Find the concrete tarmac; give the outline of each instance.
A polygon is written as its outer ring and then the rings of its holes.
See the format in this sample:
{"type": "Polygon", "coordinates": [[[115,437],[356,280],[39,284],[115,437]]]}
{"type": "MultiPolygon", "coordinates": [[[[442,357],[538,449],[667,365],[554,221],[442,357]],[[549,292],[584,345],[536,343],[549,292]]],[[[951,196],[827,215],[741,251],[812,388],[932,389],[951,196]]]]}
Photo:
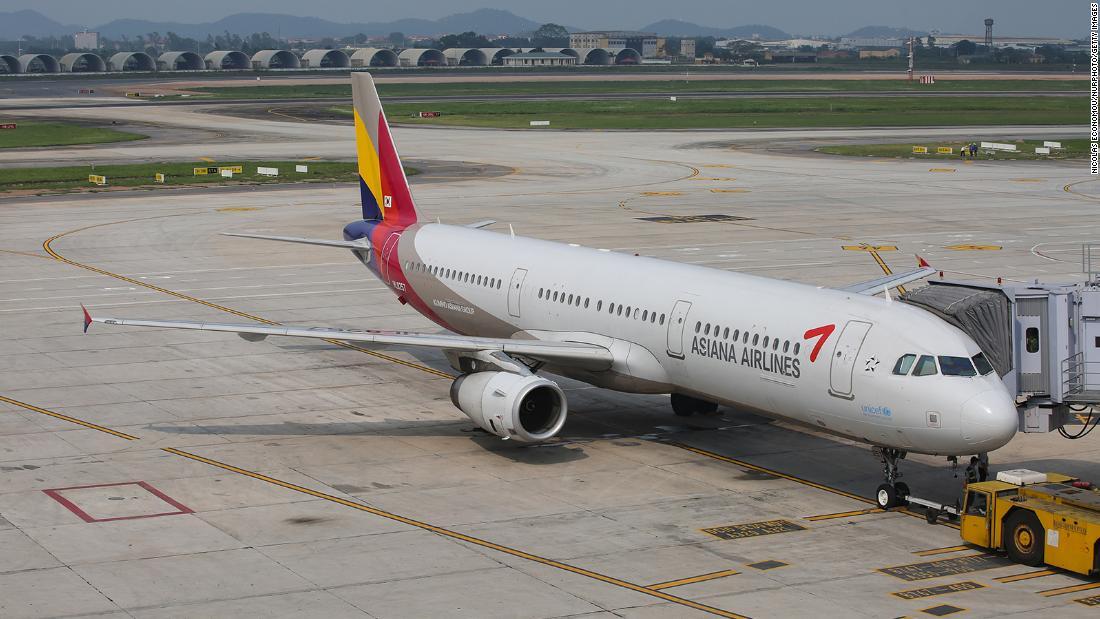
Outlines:
{"type": "MultiPolygon", "coordinates": [[[[130,192],[0,202],[0,612],[2,617],[154,617],[270,615],[290,617],[686,617],[818,617],[1088,615],[1100,582],[1017,565],[960,544],[957,530],[902,512],[873,511],[869,498],[880,479],[879,465],[865,447],[732,410],[686,420],[672,415],[665,397],[624,395],[564,380],[572,411],[560,439],[543,446],[519,447],[483,434],[448,402],[449,369],[436,351],[360,348],[284,339],[250,343],[228,334],[94,327],[82,335],[79,303],[99,315],[427,330],[434,326],[398,302],[351,257],[337,250],[223,237],[222,230],[337,238],[343,224],[358,217],[357,188],[349,186],[270,190],[130,192]]],[[[917,252],[953,278],[1078,280],[1080,243],[1100,237],[1094,213],[1100,190],[1082,163],[923,161],[837,158],[737,146],[750,140],[959,135],[952,129],[747,132],[542,132],[398,128],[395,136],[405,157],[508,166],[510,175],[416,184],[414,194],[425,215],[456,224],[494,218],[521,234],[833,287],[882,275],[867,252],[841,249],[859,243],[897,246],[881,255],[895,269],[908,268],[917,252]],[[745,218],[719,223],[655,224],[644,217],[708,214],[745,218]]],[[[28,158],[135,160],[167,156],[351,156],[346,127],[232,119],[224,141],[186,145],[123,145],[0,154],[5,165],[28,158]]],[[[994,470],[1022,467],[1069,472],[1100,480],[1097,440],[1023,434],[991,457],[994,470]]],[[[941,458],[913,457],[901,463],[905,481],[923,496],[953,501],[962,483],[941,458]]],[[[1072,129],[1013,128],[1018,136],[1075,135],[1072,129]]]]}

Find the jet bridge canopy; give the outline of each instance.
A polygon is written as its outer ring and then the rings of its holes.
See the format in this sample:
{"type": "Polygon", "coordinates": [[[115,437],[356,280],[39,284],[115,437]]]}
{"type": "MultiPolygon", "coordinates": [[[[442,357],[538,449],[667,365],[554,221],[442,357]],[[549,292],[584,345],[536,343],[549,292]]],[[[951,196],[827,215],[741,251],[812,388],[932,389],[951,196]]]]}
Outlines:
{"type": "Polygon", "coordinates": [[[902,301],[929,311],[968,334],[977,343],[1000,376],[1005,376],[1013,370],[1012,326],[1013,322],[1012,308],[1007,297],[1001,291],[950,285],[946,283],[931,282],[931,285],[908,292],[901,297],[902,301]]]}

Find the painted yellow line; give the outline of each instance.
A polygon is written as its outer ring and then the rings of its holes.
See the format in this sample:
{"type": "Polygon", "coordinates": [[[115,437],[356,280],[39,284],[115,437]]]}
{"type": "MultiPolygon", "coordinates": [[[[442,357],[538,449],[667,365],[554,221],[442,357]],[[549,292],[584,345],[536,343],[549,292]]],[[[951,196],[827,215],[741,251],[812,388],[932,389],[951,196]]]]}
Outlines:
{"type": "Polygon", "coordinates": [[[929,172],[941,172],[952,173],[956,171],[956,169],[952,168],[931,168],[930,167],[929,172]]]}
{"type": "Polygon", "coordinates": [[[512,548],[372,507],[364,504],[311,489],[174,448],[162,448],[163,451],[297,492],[348,507],[443,536],[497,551],[613,585],[718,616],[736,619],[746,619],[744,615],[735,613],[662,592],[653,588],[635,584],[624,580],[512,548]]]}
{"type": "Polygon", "coordinates": [[[711,188],[709,192],[716,193],[746,193],[751,191],[747,189],[731,189],[711,188]]]}
{"type": "MultiPolygon", "coordinates": [[[[165,288],[66,258],[52,249],[52,243],[58,239],[84,230],[138,220],[133,219],[92,225],[64,232],[49,238],[43,244],[44,250],[55,259],[67,264],[178,298],[196,303],[234,315],[268,325],[276,326],[280,323],[165,288]]],[[[357,351],[407,367],[420,370],[442,378],[454,378],[450,374],[421,365],[335,339],[324,339],[323,341],[348,349],[357,351]]]]}
{"type": "Polygon", "coordinates": [[[199,159],[203,161],[212,163],[216,161],[215,159],[207,157],[199,157],[199,159]]]}
{"type": "Polygon", "coordinates": [[[897,251],[897,246],[891,245],[877,245],[861,244],[859,245],[848,245],[842,246],[842,250],[855,251],[881,252],[884,251],[897,251]]]}
{"type": "MultiPolygon", "coordinates": [[[[852,499],[866,504],[875,505],[875,501],[840,489],[828,486],[799,477],[787,474],[699,448],[678,442],[669,441],[665,444],[707,457],[735,465],[748,470],[764,473],[827,492],[852,499]]],[[[898,513],[924,520],[926,515],[906,509],[892,509],[890,513],[898,513]]],[[[959,525],[946,522],[941,520],[938,525],[955,529],[959,529],[959,525]]]]}
{"type": "MultiPolygon", "coordinates": [[[[892,271],[879,254],[877,249],[872,249],[868,251],[886,275],[893,275],[892,271]]],[[[901,284],[896,287],[899,293],[904,294],[906,293],[906,289],[901,284]]]]}
{"type": "Polygon", "coordinates": [[[1058,574],[1058,571],[1047,569],[1001,577],[994,578],[994,580],[1003,583],[1008,583],[1038,578],[1058,574]]]}
{"type": "Polygon", "coordinates": [[[804,520],[813,521],[818,521],[842,518],[878,513],[883,513],[881,509],[876,507],[867,509],[844,512],[811,516],[803,518],[804,520]]]}
{"type": "Polygon", "coordinates": [[[1016,178],[1014,179],[1010,179],[1014,182],[1021,183],[1040,183],[1044,182],[1044,179],[1036,178],[1016,178]]]}
{"type": "Polygon", "coordinates": [[[733,168],[736,166],[729,164],[707,164],[699,167],[706,168],[733,168]]]}
{"type": "Polygon", "coordinates": [[[0,401],[38,413],[42,414],[85,427],[94,430],[115,436],[127,440],[139,440],[138,437],[89,422],[22,402],[4,396],[0,396],[0,401]]]}
{"type": "Polygon", "coordinates": [[[683,195],[682,192],[676,191],[647,191],[640,194],[646,196],[679,196],[683,195]]]}
{"type": "Polygon", "coordinates": [[[1094,582],[1077,585],[1051,589],[1039,592],[1043,597],[1049,597],[1072,593],[1100,588],[1100,582],[1094,582]]]}
{"type": "Polygon", "coordinates": [[[1003,246],[993,245],[969,244],[957,244],[955,245],[945,246],[945,249],[960,251],[994,251],[1003,249],[1003,246]]]}
{"type": "Polygon", "coordinates": [[[957,545],[948,547],[929,549],[912,553],[919,556],[931,556],[968,550],[972,550],[972,547],[965,545],[957,545]]]}
{"type": "Polygon", "coordinates": [[[723,570],[686,578],[649,585],[648,589],[659,590],[690,584],[718,579],[739,574],[741,572],[730,569],[728,570],[723,570]]]}

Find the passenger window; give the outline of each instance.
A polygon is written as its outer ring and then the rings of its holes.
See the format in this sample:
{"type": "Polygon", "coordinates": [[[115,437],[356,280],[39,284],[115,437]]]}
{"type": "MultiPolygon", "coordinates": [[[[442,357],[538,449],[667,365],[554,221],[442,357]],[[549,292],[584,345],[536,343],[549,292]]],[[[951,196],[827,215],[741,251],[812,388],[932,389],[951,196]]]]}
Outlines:
{"type": "Polygon", "coordinates": [[[978,372],[984,376],[994,371],[994,369],[983,353],[979,353],[971,358],[978,372]]]}
{"type": "Polygon", "coordinates": [[[1026,351],[1029,353],[1035,353],[1039,352],[1040,344],[1039,335],[1039,331],[1037,327],[1028,327],[1025,332],[1026,351]]]}
{"type": "Polygon", "coordinates": [[[569,294],[567,303],[571,305],[573,302],[574,295],[573,294],[569,294]]]}
{"type": "Polygon", "coordinates": [[[538,299],[542,299],[543,297],[543,290],[541,287],[538,291],[537,296],[538,299]]]}
{"type": "Polygon", "coordinates": [[[656,312],[652,312],[654,313],[651,313],[650,322],[652,323],[656,323],[657,317],[657,316],[656,312]]]}
{"type": "Polygon", "coordinates": [[[916,354],[905,354],[900,357],[895,364],[892,373],[895,375],[907,375],[911,369],[916,359],[916,354]]]}
{"type": "Polygon", "coordinates": [[[745,331],[743,335],[743,344],[747,344],[749,340],[749,332],[745,331]]]}
{"type": "Polygon", "coordinates": [[[799,353],[800,349],[800,343],[796,342],[793,349],[793,353],[796,357],[799,353]]]}
{"type": "Polygon", "coordinates": [[[642,320],[644,321],[648,319],[648,310],[644,310],[642,314],[642,320]]]}
{"type": "Polygon", "coordinates": [[[723,331],[723,339],[728,339],[730,331],[728,327],[725,327],[723,331]]]}
{"type": "Polygon", "coordinates": [[[589,304],[590,298],[586,297],[584,300],[584,307],[586,310],[589,306],[589,304]]]}
{"type": "Polygon", "coordinates": [[[972,377],[977,374],[970,359],[966,357],[938,356],[941,371],[944,375],[953,376],[972,377]]]}
{"type": "Polygon", "coordinates": [[[765,336],[763,340],[763,348],[767,348],[769,344],[769,336],[765,336]]]}
{"type": "Polygon", "coordinates": [[[622,305],[618,305],[617,309],[616,310],[616,315],[620,316],[622,315],[623,307],[622,305]]]}
{"type": "Polygon", "coordinates": [[[697,322],[695,326],[695,332],[698,333],[700,332],[701,328],[701,322],[697,322]]]}
{"type": "Polygon", "coordinates": [[[773,338],[772,349],[774,351],[778,350],[779,342],[778,338],[774,339],[773,338]]]}
{"type": "Polygon", "coordinates": [[[598,300],[596,306],[597,311],[602,311],[602,300],[598,300]]]}
{"type": "Polygon", "coordinates": [[[932,356],[926,355],[922,355],[916,363],[916,367],[913,374],[915,376],[924,376],[937,374],[937,370],[935,360],[932,356]]]}
{"type": "Polygon", "coordinates": [[[665,320],[665,314],[661,314],[659,320],[659,324],[662,325],[664,324],[665,320]]]}
{"type": "Polygon", "coordinates": [[[704,328],[704,335],[708,335],[710,334],[711,324],[707,323],[704,328]]]}
{"type": "Polygon", "coordinates": [[[753,347],[757,345],[759,341],[759,336],[758,334],[754,334],[752,340],[753,347]]]}
{"type": "Polygon", "coordinates": [[[639,317],[639,310],[638,308],[634,308],[633,317],[636,321],[639,317]]]}
{"type": "Polygon", "coordinates": [[[789,350],[790,344],[789,340],[785,340],[783,346],[783,353],[786,354],[789,350]]]}
{"type": "Polygon", "coordinates": [[[739,338],[740,334],[739,329],[738,329],[734,331],[732,338],[735,343],[739,338]]]}

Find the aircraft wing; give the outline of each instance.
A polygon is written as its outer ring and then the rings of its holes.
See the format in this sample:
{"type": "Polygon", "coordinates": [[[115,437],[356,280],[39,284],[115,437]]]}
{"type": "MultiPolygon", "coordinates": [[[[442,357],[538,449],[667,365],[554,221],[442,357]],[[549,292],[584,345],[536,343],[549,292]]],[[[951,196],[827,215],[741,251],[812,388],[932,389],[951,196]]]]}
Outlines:
{"type": "Polygon", "coordinates": [[[908,272],[891,274],[872,280],[862,282],[841,288],[843,291],[869,295],[873,295],[881,292],[886,288],[893,288],[914,281],[926,278],[937,272],[928,262],[918,256],[919,265],[917,269],[908,272]]]}
{"type": "Polygon", "coordinates": [[[92,322],[111,325],[230,332],[250,341],[258,341],[270,336],[281,336],[339,340],[358,343],[415,346],[457,351],[500,351],[510,355],[517,355],[554,363],[567,363],[585,369],[597,370],[609,368],[613,359],[610,350],[601,346],[579,342],[474,337],[454,334],[431,334],[411,332],[319,327],[276,326],[201,322],[146,320],[93,317],[84,309],[84,331],[92,322]]]}

